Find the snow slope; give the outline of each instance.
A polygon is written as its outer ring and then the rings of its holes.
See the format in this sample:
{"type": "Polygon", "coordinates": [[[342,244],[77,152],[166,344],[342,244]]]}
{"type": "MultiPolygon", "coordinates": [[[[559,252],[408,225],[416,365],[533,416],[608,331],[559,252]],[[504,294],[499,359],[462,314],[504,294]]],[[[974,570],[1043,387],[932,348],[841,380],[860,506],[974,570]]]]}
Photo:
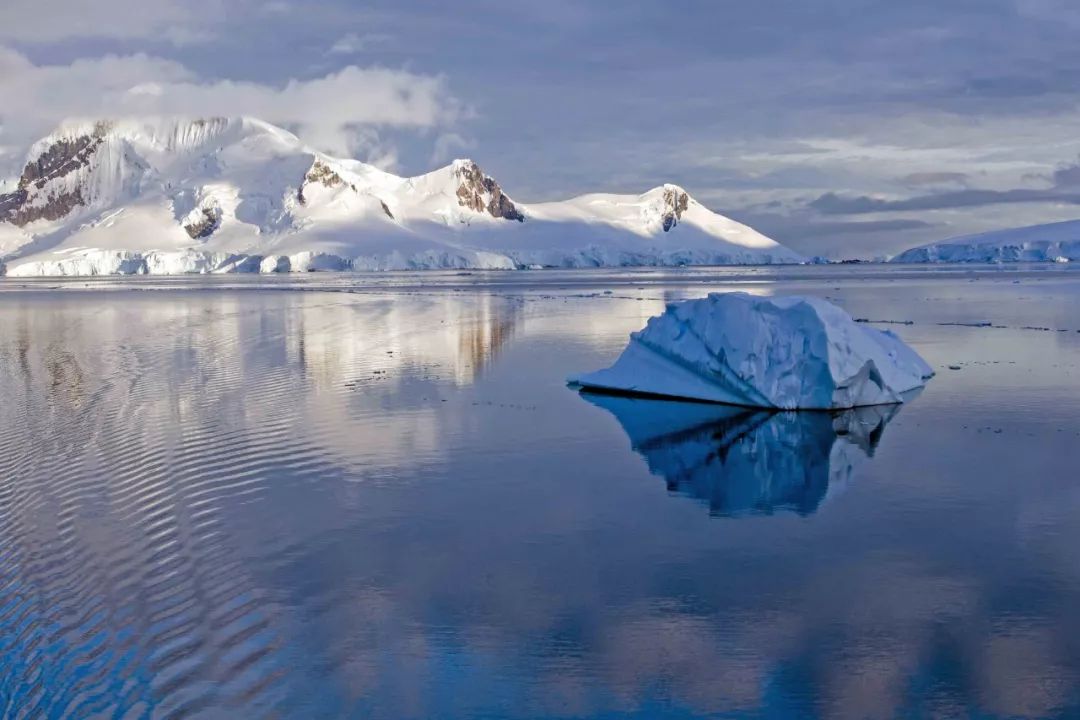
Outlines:
{"type": "Polygon", "coordinates": [[[893,258],[890,262],[905,263],[968,262],[972,263],[993,262],[1060,262],[1080,260],[1080,220],[1062,222],[1001,230],[959,237],[906,250],[893,258]]]}
{"type": "Polygon", "coordinates": [[[438,268],[513,268],[536,265],[565,267],[615,265],[800,263],[802,257],[746,226],[709,211],[675,185],[660,186],[639,196],[589,195],[563,202],[526,205],[515,201],[474,162],[465,159],[416,178],[399,177],[361,162],[330,157],[309,148],[289,132],[253,118],[184,119],[152,118],[68,123],[32,147],[20,177],[0,183],[0,256],[8,275],[90,275],[99,274],[438,268]]]}
{"type": "Polygon", "coordinates": [[[844,310],[826,301],[810,297],[759,297],[744,293],[714,293],[705,298],[671,304],[662,315],[651,318],[644,329],[631,335],[630,342],[612,367],[569,380],[585,388],[783,410],[808,409],[827,410],[900,403],[904,393],[922,387],[933,372],[918,354],[893,334],[856,323],[844,310]]]}

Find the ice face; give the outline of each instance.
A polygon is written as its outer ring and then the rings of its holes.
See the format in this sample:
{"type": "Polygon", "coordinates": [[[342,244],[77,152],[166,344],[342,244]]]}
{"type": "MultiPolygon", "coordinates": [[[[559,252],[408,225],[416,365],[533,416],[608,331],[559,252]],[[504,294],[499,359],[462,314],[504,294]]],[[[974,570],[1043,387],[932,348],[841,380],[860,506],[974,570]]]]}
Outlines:
{"type": "Polygon", "coordinates": [[[1020,262],[1067,262],[1080,259],[1080,221],[1072,220],[1061,222],[998,230],[964,236],[908,249],[891,260],[897,263],[997,263],[1020,262]]]}
{"type": "Polygon", "coordinates": [[[671,305],[662,315],[650,319],[644,329],[631,335],[629,345],[611,368],[571,378],[570,382],[588,388],[772,409],[841,409],[903,402],[902,394],[923,386],[933,372],[923,359],[895,335],[857,323],[843,310],[823,300],[806,297],[761,298],[743,293],[725,293],[671,305]]]}
{"type": "Polygon", "coordinates": [[[886,425],[898,410],[897,404],[833,412],[779,412],[711,404],[678,402],[583,392],[581,397],[613,414],[626,432],[634,450],[644,458],[652,474],[663,477],[670,492],[692,497],[708,505],[711,515],[731,517],[789,511],[804,515],[815,512],[828,493],[850,481],[859,463],[873,454],[886,425]]]}

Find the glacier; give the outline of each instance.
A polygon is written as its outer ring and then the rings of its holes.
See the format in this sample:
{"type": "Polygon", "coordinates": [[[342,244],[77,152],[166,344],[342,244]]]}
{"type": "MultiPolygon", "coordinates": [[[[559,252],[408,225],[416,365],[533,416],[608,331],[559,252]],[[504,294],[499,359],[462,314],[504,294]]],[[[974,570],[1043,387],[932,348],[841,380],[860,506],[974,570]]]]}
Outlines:
{"type": "Polygon", "coordinates": [[[610,368],[569,378],[569,384],[587,389],[692,400],[758,408],[831,410],[901,403],[905,393],[922,387],[934,373],[930,366],[895,334],[855,322],[842,308],[815,297],[762,297],[734,291],[669,305],[664,313],[649,319],[644,329],[631,334],[629,344],[610,368]]]}
{"type": "Polygon", "coordinates": [[[1060,222],[999,230],[962,236],[905,250],[890,260],[895,263],[995,263],[1018,262],[1049,262],[1064,263],[1080,260],[1080,219],[1060,222]]]}
{"type": "Polygon", "coordinates": [[[559,202],[523,203],[512,198],[474,161],[465,159],[416,177],[401,177],[356,160],[336,158],[312,149],[290,132],[252,117],[203,119],[135,118],[68,122],[30,148],[20,176],[0,182],[0,270],[10,276],[440,269],[509,269],[543,267],[655,266],[801,263],[805,258],[753,229],[709,210],[678,185],[664,184],[638,195],[590,194],[559,202]]]}

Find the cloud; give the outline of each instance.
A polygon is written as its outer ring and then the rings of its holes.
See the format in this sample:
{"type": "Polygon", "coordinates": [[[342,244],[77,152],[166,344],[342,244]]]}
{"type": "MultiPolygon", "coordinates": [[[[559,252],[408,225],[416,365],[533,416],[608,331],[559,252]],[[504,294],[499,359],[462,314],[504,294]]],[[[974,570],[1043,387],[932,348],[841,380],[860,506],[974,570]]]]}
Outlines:
{"type": "Polygon", "coordinates": [[[463,114],[463,105],[449,93],[444,78],[385,68],[350,66],[324,76],[306,80],[290,80],[281,85],[229,80],[205,80],[177,62],[140,54],[79,60],[67,65],[36,65],[21,54],[0,46],[0,97],[18,100],[2,109],[0,144],[25,147],[68,117],[113,117],[135,115],[237,116],[251,115],[291,128],[306,141],[323,150],[344,155],[358,149],[378,147],[380,156],[392,155],[385,146],[372,140],[372,131],[400,129],[424,132],[452,126],[463,114]]]}
{"type": "Polygon", "coordinates": [[[436,139],[431,159],[431,163],[440,163],[451,159],[458,150],[470,150],[475,147],[475,143],[454,132],[448,132],[439,135],[436,139]]]}
{"type": "Polygon", "coordinates": [[[831,192],[825,193],[809,203],[810,208],[824,215],[848,215],[890,212],[923,211],[956,208],[966,208],[1000,204],[1027,203],[1053,203],[1080,204],[1080,194],[1064,193],[1055,190],[1023,189],[985,190],[974,189],[919,196],[896,200],[867,196],[846,196],[831,192]]]}
{"type": "Polygon", "coordinates": [[[291,14],[293,10],[293,6],[284,0],[272,0],[264,4],[259,8],[259,12],[264,15],[274,16],[275,15],[287,15],[291,14]]]}
{"type": "Polygon", "coordinates": [[[914,245],[924,238],[939,238],[945,231],[941,225],[915,218],[900,218],[873,220],[820,220],[812,212],[804,211],[789,214],[764,212],[748,213],[736,212],[724,212],[734,219],[749,224],[769,236],[807,255],[820,255],[834,259],[853,258],[873,258],[914,245]]]}
{"type": "Polygon", "coordinates": [[[955,185],[966,186],[970,179],[968,173],[960,172],[937,171],[935,172],[920,172],[912,173],[900,178],[900,182],[908,186],[934,186],[955,185]]]}
{"type": "Polygon", "coordinates": [[[356,33],[348,33],[337,40],[330,48],[327,54],[336,55],[352,55],[370,50],[390,40],[390,36],[383,34],[366,34],[361,36],[356,33]]]}
{"type": "Polygon", "coordinates": [[[1055,188],[1076,188],[1080,187],[1080,162],[1076,162],[1059,166],[1052,174],[1049,178],[1055,188]]]}
{"type": "Polygon", "coordinates": [[[94,2],[83,0],[35,0],[35,2],[4,2],[3,21],[0,25],[0,42],[17,42],[23,44],[54,43],[74,38],[106,38],[124,40],[136,38],[164,39],[180,44],[209,39],[208,28],[231,12],[241,14],[249,3],[245,0],[230,2],[226,0],[101,0],[94,2]]]}
{"type": "Polygon", "coordinates": [[[930,223],[915,219],[888,219],[884,220],[836,222],[813,222],[805,225],[807,232],[817,237],[826,236],[874,232],[894,232],[935,227],[930,223]]]}
{"type": "MultiPolygon", "coordinates": [[[[1080,190],[1080,171],[1058,167],[1080,153],[1077,131],[1080,9],[1071,0],[985,0],[970,2],[858,0],[860,12],[851,13],[852,0],[777,0],[772,3],[689,3],[674,12],[644,0],[627,0],[614,15],[601,5],[563,0],[538,4],[467,0],[445,5],[411,0],[322,0],[316,4],[284,0],[42,0],[5,3],[0,39],[30,57],[37,69],[112,62],[113,71],[139,75],[145,93],[128,96],[120,80],[95,78],[22,102],[10,77],[0,77],[6,128],[0,145],[21,148],[29,135],[19,125],[43,130],[40,115],[85,114],[158,108],[245,110],[285,124],[328,149],[367,152],[416,172],[459,151],[452,134],[481,138],[476,152],[505,185],[525,199],[556,198],[594,190],[635,191],[668,180],[695,192],[711,189],[719,206],[752,214],[772,202],[793,213],[821,195],[900,199],[974,190],[1025,192],[999,196],[959,195],[910,202],[913,210],[930,205],[947,217],[919,217],[959,233],[979,230],[995,206],[1018,215],[1076,207],[1037,205],[1031,189],[1080,190]],[[420,118],[420,102],[400,103],[393,90],[362,97],[377,79],[355,77],[341,65],[377,63],[407,70],[414,99],[434,98],[439,121],[374,126],[369,119],[385,103],[420,118]],[[444,77],[484,115],[469,120],[447,94],[444,77]],[[290,80],[318,92],[322,108],[307,107],[290,80]],[[419,89],[429,79],[439,88],[419,89]],[[94,100],[97,91],[112,105],[94,100]]],[[[811,221],[843,216],[827,199],[806,213],[811,221]]]]}

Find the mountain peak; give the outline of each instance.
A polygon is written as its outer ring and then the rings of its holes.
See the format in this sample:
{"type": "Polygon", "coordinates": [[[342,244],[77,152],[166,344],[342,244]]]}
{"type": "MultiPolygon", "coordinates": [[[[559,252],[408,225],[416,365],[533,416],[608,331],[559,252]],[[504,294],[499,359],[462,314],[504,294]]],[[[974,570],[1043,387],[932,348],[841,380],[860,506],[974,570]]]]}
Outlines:
{"type": "Polygon", "coordinates": [[[663,231],[668,232],[679,224],[684,214],[688,209],[692,198],[682,187],[671,183],[666,183],[648,191],[645,195],[656,203],[657,208],[661,215],[663,231]]]}
{"type": "Polygon", "coordinates": [[[492,217],[523,222],[525,217],[493,178],[485,173],[475,161],[468,159],[457,159],[450,165],[458,181],[458,185],[455,193],[460,206],[474,211],[491,215],[492,217]]]}
{"type": "Polygon", "coordinates": [[[564,201],[524,206],[514,201],[473,158],[460,158],[424,176],[400,177],[355,160],[333,157],[315,150],[285,130],[253,118],[127,117],[114,119],[69,121],[32,147],[19,174],[0,185],[0,246],[9,274],[74,274],[127,272],[266,271],[343,268],[580,266],[642,264],[719,264],[799,261],[800,257],[751,229],[707,210],[678,185],[664,184],[637,196],[598,193],[564,201]]]}
{"type": "Polygon", "coordinates": [[[468,168],[480,168],[477,162],[470,158],[456,158],[451,162],[450,167],[456,172],[468,168]]]}

